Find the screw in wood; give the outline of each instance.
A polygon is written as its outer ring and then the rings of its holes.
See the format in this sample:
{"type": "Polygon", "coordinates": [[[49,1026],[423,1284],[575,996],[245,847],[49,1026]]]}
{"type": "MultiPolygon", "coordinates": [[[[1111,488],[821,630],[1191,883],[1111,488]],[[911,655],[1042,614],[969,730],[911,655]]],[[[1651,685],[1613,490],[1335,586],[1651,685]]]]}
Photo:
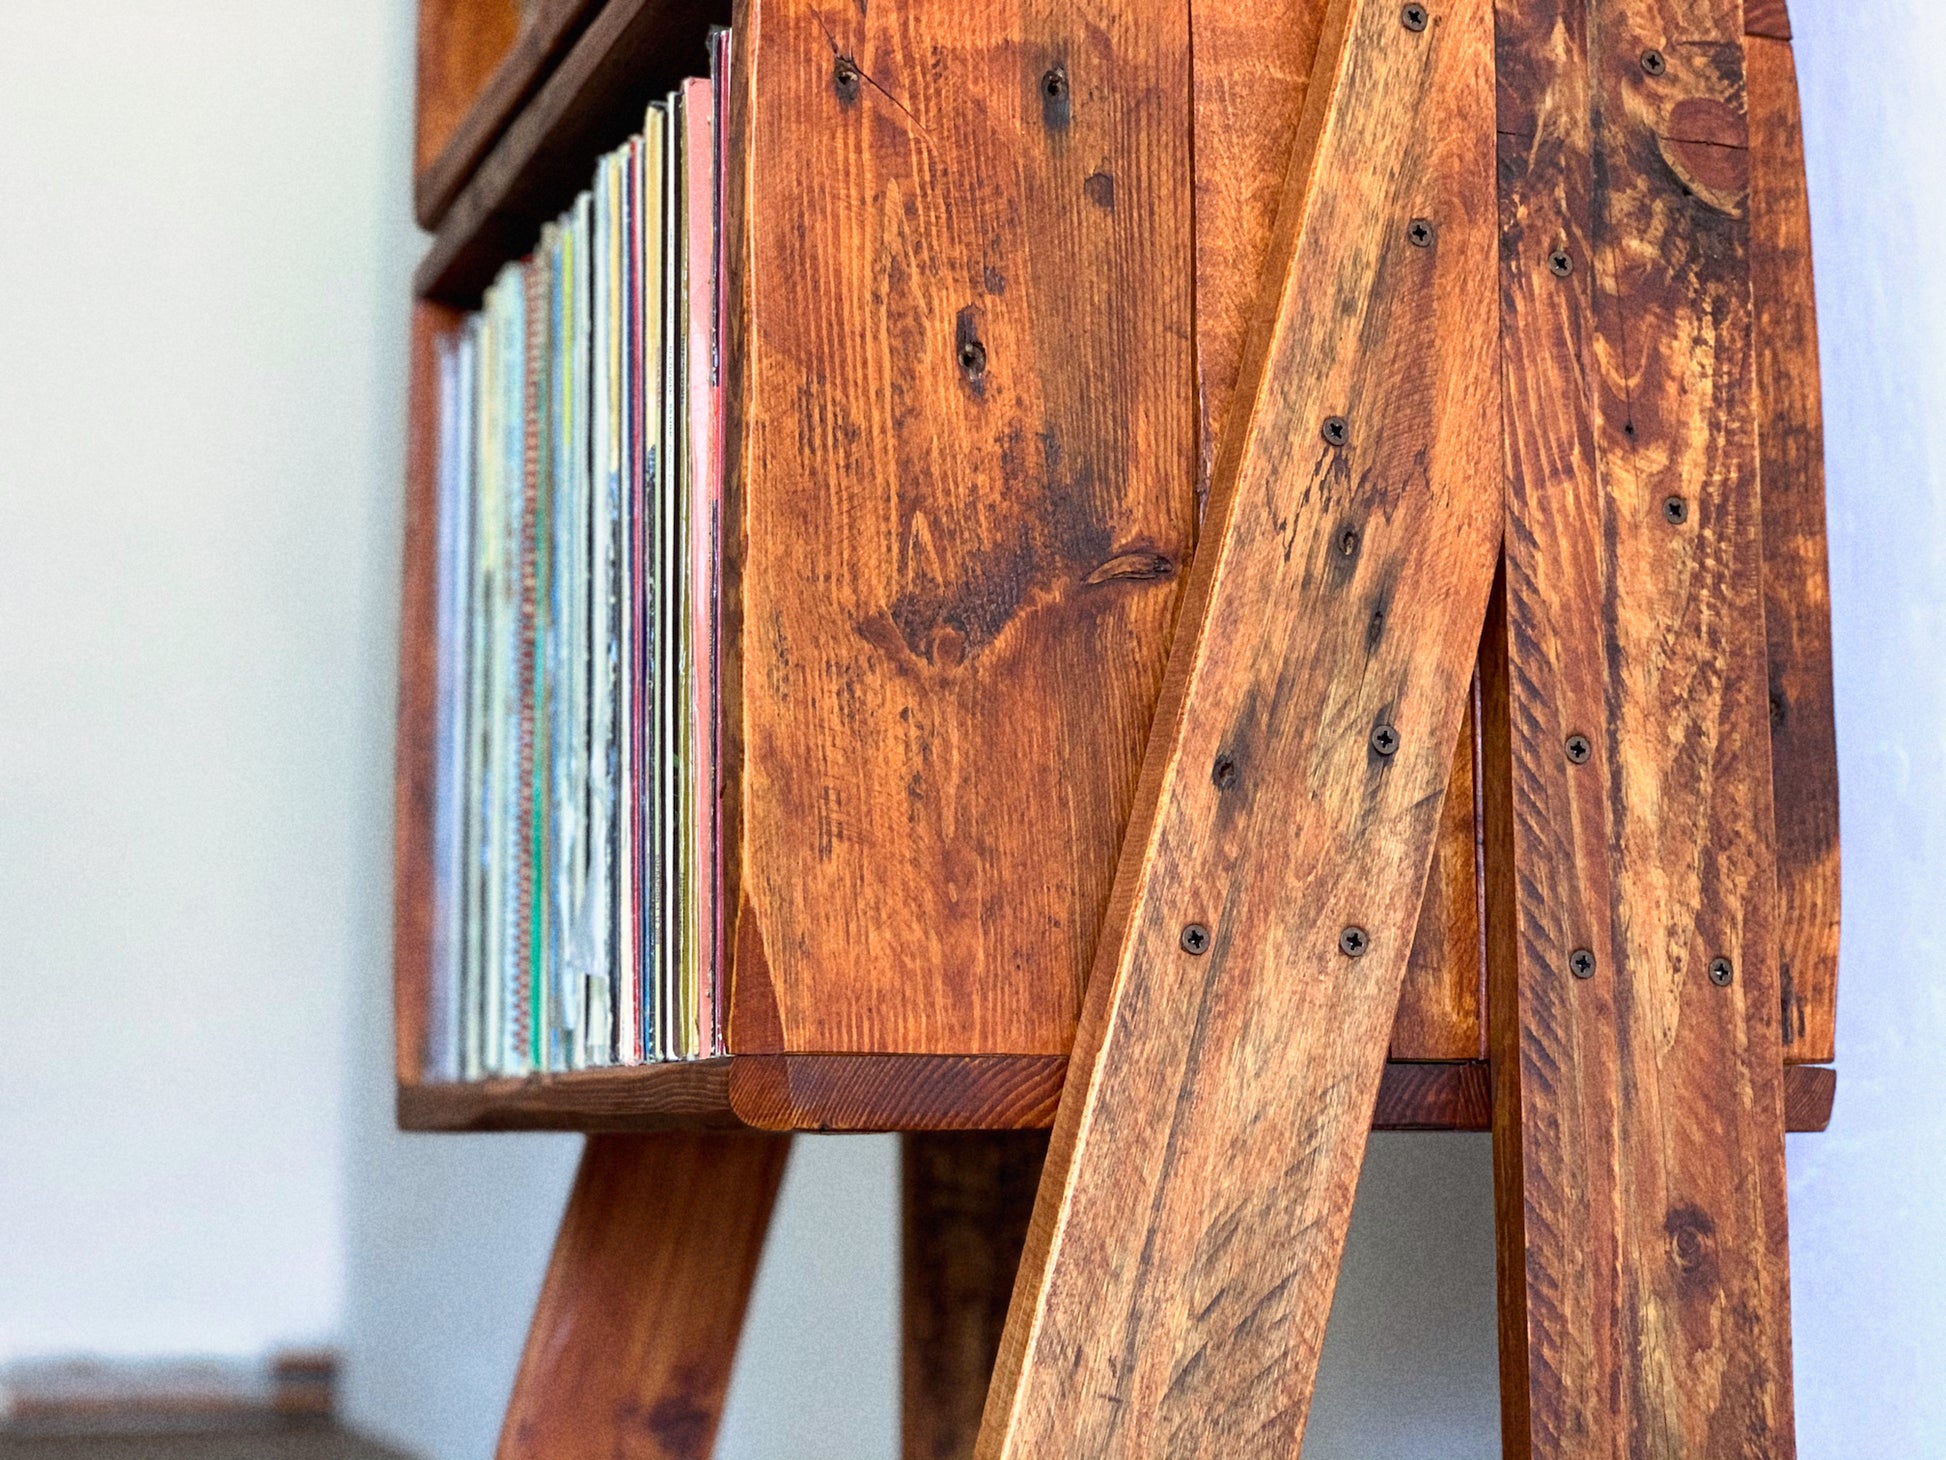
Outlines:
{"type": "Polygon", "coordinates": [[[1661,76],[1666,71],[1666,59],[1659,50],[1651,48],[1644,51],[1639,60],[1644,72],[1653,77],[1661,76]]]}
{"type": "Polygon", "coordinates": [[[1409,3],[1404,6],[1401,12],[1401,22],[1408,31],[1423,32],[1429,23],[1429,13],[1425,4],[1409,3]]]}
{"type": "Polygon", "coordinates": [[[1663,502],[1663,514],[1666,520],[1673,525],[1680,525],[1685,522],[1688,514],[1688,505],[1685,499],[1678,495],[1671,495],[1663,502]]]}
{"type": "Polygon", "coordinates": [[[1207,927],[1199,923],[1191,923],[1184,927],[1180,936],[1180,944],[1183,950],[1193,956],[1200,956],[1208,951],[1211,943],[1211,936],[1207,927]]]}
{"type": "Polygon", "coordinates": [[[1415,218],[1408,224],[1407,235],[1408,241],[1413,245],[1420,248],[1429,248],[1434,241],[1435,231],[1430,221],[1422,218],[1415,218]]]}
{"type": "Polygon", "coordinates": [[[987,361],[986,352],[982,343],[976,340],[969,340],[961,344],[958,354],[960,366],[970,375],[978,375],[984,372],[987,361]]]}
{"type": "Polygon", "coordinates": [[[1347,420],[1343,416],[1333,415],[1325,418],[1321,426],[1321,436],[1326,443],[1334,447],[1343,447],[1348,441],[1349,429],[1347,420]]]}
{"type": "Polygon", "coordinates": [[[1369,936],[1363,928],[1357,925],[1348,925],[1339,934],[1338,944],[1340,951],[1346,956],[1354,958],[1361,957],[1369,948],[1369,936]]]}
{"type": "Polygon", "coordinates": [[[1227,790],[1236,786],[1239,776],[1237,766],[1231,757],[1226,755],[1218,757],[1213,766],[1212,773],[1213,784],[1220,790],[1227,790]]]}
{"type": "Polygon", "coordinates": [[[1401,739],[1395,728],[1388,724],[1381,724],[1372,731],[1370,739],[1371,748],[1381,756],[1390,757],[1399,749],[1401,739]]]}
{"type": "Polygon", "coordinates": [[[1590,740],[1584,734],[1572,733],[1565,739],[1565,752],[1569,760],[1576,765],[1584,764],[1591,758],[1592,748],[1590,740]]]}
{"type": "Polygon", "coordinates": [[[1569,967],[1574,976],[1579,979],[1592,979],[1596,964],[1595,957],[1589,949],[1574,949],[1569,956],[1569,967]]]}
{"type": "Polygon", "coordinates": [[[1712,984],[1721,987],[1727,987],[1733,980],[1733,966],[1729,959],[1719,956],[1711,960],[1708,966],[1708,976],[1712,984]]]}
{"type": "Polygon", "coordinates": [[[1566,277],[1572,270],[1572,261],[1566,250],[1558,249],[1550,253],[1548,263],[1551,272],[1558,277],[1566,277]]]}

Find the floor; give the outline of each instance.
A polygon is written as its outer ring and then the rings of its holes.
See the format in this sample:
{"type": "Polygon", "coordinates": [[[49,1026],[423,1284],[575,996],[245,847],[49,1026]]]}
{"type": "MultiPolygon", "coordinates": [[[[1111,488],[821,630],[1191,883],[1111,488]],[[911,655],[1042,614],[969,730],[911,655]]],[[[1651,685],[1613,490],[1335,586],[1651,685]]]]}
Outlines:
{"type": "Polygon", "coordinates": [[[332,1425],[305,1426],[270,1429],[233,1430],[219,1433],[136,1436],[56,1436],[25,1438],[0,1436],[0,1460],[408,1460],[402,1453],[376,1444],[332,1425]]]}

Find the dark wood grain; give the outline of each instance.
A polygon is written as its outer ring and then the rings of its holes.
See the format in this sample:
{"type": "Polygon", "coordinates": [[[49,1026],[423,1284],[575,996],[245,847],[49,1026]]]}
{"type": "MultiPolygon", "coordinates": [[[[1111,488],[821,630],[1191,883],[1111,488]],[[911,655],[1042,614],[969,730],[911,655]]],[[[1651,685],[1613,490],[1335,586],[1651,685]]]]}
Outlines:
{"type": "Polygon", "coordinates": [[[1787,1132],[1820,1133],[1827,1129],[1833,1112],[1837,1082],[1837,1070],[1827,1066],[1792,1065],[1786,1067],[1784,1081],[1784,1098],[1787,1132]]]}
{"type": "Polygon", "coordinates": [[[396,1080],[402,1087],[418,1083],[424,1068],[428,986],[433,943],[432,853],[437,704],[436,583],[438,407],[438,343],[458,323],[455,313],[423,302],[413,309],[409,338],[408,431],[403,500],[403,562],[400,615],[398,696],[395,726],[393,982],[396,1080]]]}
{"type": "Polygon", "coordinates": [[[1747,36],[1760,36],[1783,41],[1791,41],[1792,35],[1786,0],[1744,0],[1744,29],[1747,36]]]}
{"type": "Polygon", "coordinates": [[[601,0],[537,0],[519,8],[517,27],[510,32],[505,22],[514,7],[505,0],[420,0],[419,113],[414,184],[414,214],[421,228],[435,229],[483,156],[541,84],[597,10],[601,0]]]}
{"type": "Polygon", "coordinates": [[[1820,384],[1809,216],[1796,75],[1790,42],[1753,35],[1746,42],[1751,149],[1751,283],[1755,306],[1756,371],[1764,556],[1764,595],[1780,917],[1778,923],[1781,1036],[1787,1061],[1819,1064],[1834,1058],[1840,899],[1839,817],[1820,384]]]}
{"type": "Polygon", "coordinates": [[[728,20],[728,0],[608,0],[478,166],[448,210],[413,280],[418,296],[471,308],[500,266],[532,249],[542,223],[560,214],[591,181],[597,157],[642,127],[646,104],[687,75],[707,74],[706,39],[709,26],[728,20]]]}
{"type": "Polygon", "coordinates": [[[1328,11],[1266,274],[1262,321],[1247,348],[1197,556],[981,1431],[982,1457],[1291,1454],[1298,1450],[1326,1314],[1469,688],[1498,535],[1490,13],[1484,3],[1442,5],[1423,33],[1408,29],[1389,0],[1349,0],[1328,11]],[[1436,248],[1408,244],[1412,217],[1437,220],[1436,248]],[[1389,756],[1370,745],[1380,723],[1400,732],[1389,756]],[[1355,958],[1340,952],[1341,929],[1362,928],[1355,958]],[[1340,443],[1320,430],[1334,416],[1349,422],[1340,443]],[[1182,939],[1188,923],[1208,927],[1208,945],[1182,939]]]}
{"type": "Polygon", "coordinates": [[[402,1086],[398,1093],[397,1119],[400,1129],[464,1131],[525,1130],[648,1131],[663,1129],[724,1129],[744,1126],[731,1107],[729,1058],[582,1071],[558,1075],[402,1086]]]}
{"type": "Polygon", "coordinates": [[[740,702],[736,714],[742,823],[730,1040],[735,1052],[1066,1054],[1136,777],[1193,533],[1195,460],[1186,10],[1165,0],[1041,0],[999,9],[976,0],[874,8],[772,0],[748,8],[738,56],[747,88],[740,204],[743,371],[731,420],[741,489],[740,702]]]}
{"type": "Polygon", "coordinates": [[[1741,7],[1732,0],[1500,0],[1498,15],[1503,398],[1508,514],[1498,647],[1485,657],[1490,999],[1500,1271],[1503,1444],[1509,1457],[1788,1455],[1793,1453],[1769,744],[1764,683],[1761,532],[1754,419],[1741,7]],[[1591,742],[1585,764],[1564,753],[1575,733],[1591,742]],[[1727,987],[1707,976],[1716,957],[1734,966],[1727,987]]]}
{"type": "Polygon", "coordinates": [[[902,1218],[901,1431],[903,1460],[970,1460],[1047,1149],[1045,1131],[907,1134],[902,1141],[902,1218]]]}
{"type": "Polygon", "coordinates": [[[789,1055],[736,1056],[731,1065],[730,1098],[738,1117],[758,1129],[844,1131],[1012,1129],[1047,1126],[1051,1121],[1068,1064],[1064,1057],[1037,1055],[789,1055]]]}
{"type": "Polygon", "coordinates": [[[711,1452],[744,1314],[789,1146],[789,1138],[743,1132],[590,1136],[567,1205],[512,1393],[497,1452],[501,1460],[556,1460],[569,1456],[600,1456],[607,1460],[704,1460],[711,1452]]]}

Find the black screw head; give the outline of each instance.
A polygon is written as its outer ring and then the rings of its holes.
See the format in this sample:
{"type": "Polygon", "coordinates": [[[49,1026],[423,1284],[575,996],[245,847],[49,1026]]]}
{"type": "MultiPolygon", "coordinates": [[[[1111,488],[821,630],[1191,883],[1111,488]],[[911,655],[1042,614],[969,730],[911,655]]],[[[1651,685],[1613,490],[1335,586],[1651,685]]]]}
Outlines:
{"type": "Polygon", "coordinates": [[[1409,3],[1404,6],[1401,12],[1401,22],[1408,31],[1423,32],[1429,23],[1429,12],[1425,5],[1417,3],[1409,3]]]}
{"type": "Polygon", "coordinates": [[[1357,925],[1348,925],[1340,933],[1338,943],[1340,951],[1346,956],[1354,958],[1361,957],[1369,947],[1369,936],[1363,928],[1357,925]]]}
{"type": "Polygon", "coordinates": [[[1180,936],[1180,945],[1184,951],[1194,956],[1200,956],[1207,952],[1211,944],[1211,936],[1207,927],[1199,923],[1191,923],[1184,927],[1180,936]]]}
{"type": "Polygon", "coordinates": [[[1416,218],[1408,225],[1407,234],[1408,241],[1413,245],[1420,248],[1429,248],[1434,241],[1435,231],[1430,221],[1422,218],[1416,218]]]}
{"type": "Polygon", "coordinates": [[[1568,960],[1570,970],[1577,979],[1591,979],[1595,971],[1596,959],[1590,950],[1583,948],[1572,950],[1568,960]]]}
{"type": "Polygon", "coordinates": [[[1394,727],[1388,724],[1381,724],[1372,731],[1370,741],[1372,749],[1381,756],[1390,757],[1399,749],[1401,742],[1400,735],[1394,727]]]}
{"type": "Polygon", "coordinates": [[[1708,976],[1711,983],[1719,987],[1727,987],[1733,980],[1733,966],[1729,959],[1719,956],[1711,960],[1708,966],[1708,976]]]}
{"type": "Polygon", "coordinates": [[[1561,249],[1556,249],[1550,253],[1548,260],[1549,269],[1556,277],[1565,277],[1572,271],[1572,260],[1568,253],[1561,249]]]}
{"type": "Polygon", "coordinates": [[[1226,755],[1217,757],[1212,770],[1212,782],[1220,790],[1228,790],[1235,786],[1239,778],[1239,772],[1234,760],[1226,755]]]}
{"type": "Polygon", "coordinates": [[[1349,436],[1349,428],[1347,420],[1343,416],[1334,415],[1326,417],[1320,428],[1323,441],[1334,447],[1341,447],[1347,444],[1349,436]]]}
{"type": "Polygon", "coordinates": [[[1572,733],[1565,740],[1565,752],[1570,762],[1577,765],[1584,764],[1590,759],[1592,751],[1591,741],[1584,734],[1572,733]]]}
{"type": "Polygon", "coordinates": [[[1671,525],[1681,525],[1686,521],[1688,514],[1688,505],[1685,499],[1678,495],[1671,495],[1663,502],[1663,515],[1671,525]]]}
{"type": "Polygon", "coordinates": [[[1666,71],[1666,59],[1659,50],[1651,48],[1644,51],[1639,59],[1643,71],[1650,76],[1661,76],[1666,71]]]}

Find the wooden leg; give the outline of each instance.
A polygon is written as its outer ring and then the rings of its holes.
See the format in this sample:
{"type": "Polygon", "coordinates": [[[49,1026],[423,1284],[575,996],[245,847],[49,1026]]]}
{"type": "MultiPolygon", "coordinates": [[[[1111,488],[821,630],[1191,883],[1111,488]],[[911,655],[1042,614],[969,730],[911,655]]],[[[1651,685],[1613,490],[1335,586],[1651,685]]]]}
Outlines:
{"type": "Polygon", "coordinates": [[[1515,1460],[1634,1456],[1787,1460],[1793,1450],[1774,864],[1753,381],[1740,5],[1649,0],[1501,0],[1498,39],[1504,391],[1508,494],[1502,648],[1486,657],[1489,912],[1504,1451],[1515,1460]]]}
{"type": "Polygon", "coordinates": [[[551,1259],[500,1438],[499,1460],[700,1460],[711,1452],[743,1317],[789,1145],[789,1137],[736,1132],[589,1136],[551,1259]]]}
{"type": "Polygon", "coordinates": [[[1479,0],[1402,7],[1392,0],[1335,0],[1327,13],[1267,277],[1266,304],[1244,364],[1088,992],[976,1452],[986,1458],[1294,1455],[1301,1436],[1338,1263],[1471,680],[1502,520],[1498,453],[1490,6],[1479,0]]]}
{"type": "Polygon", "coordinates": [[[907,1133],[902,1140],[902,1225],[902,1460],[971,1460],[1048,1143],[1047,1131],[907,1133]]]}

